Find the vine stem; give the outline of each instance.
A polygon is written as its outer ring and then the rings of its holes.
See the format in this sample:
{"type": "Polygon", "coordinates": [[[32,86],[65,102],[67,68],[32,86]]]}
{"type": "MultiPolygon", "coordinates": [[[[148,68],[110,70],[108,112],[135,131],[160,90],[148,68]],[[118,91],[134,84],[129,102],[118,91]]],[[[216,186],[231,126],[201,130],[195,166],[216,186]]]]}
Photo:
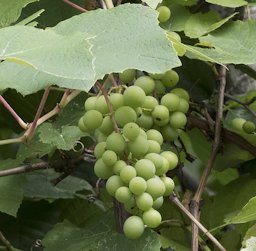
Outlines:
{"type": "Polygon", "coordinates": [[[112,0],[104,0],[105,4],[108,10],[109,9],[114,8],[114,5],[112,0]]]}
{"type": "Polygon", "coordinates": [[[222,251],[227,251],[215,237],[199,222],[185,207],[179,200],[175,194],[173,193],[169,198],[171,202],[173,202],[179,209],[185,213],[198,228],[213,242],[216,247],[217,247],[222,251]]]}
{"type": "Polygon", "coordinates": [[[26,129],[28,128],[28,124],[24,122],[14,110],[8,103],[1,94],[0,97],[0,101],[3,105],[10,113],[22,128],[26,129]]]}
{"type": "MultiPolygon", "coordinates": [[[[224,97],[226,82],[226,68],[221,65],[219,73],[219,82],[218,95],[217,110],[215,124],[215,128],[213,144],[211,153],[204,170],[197,189],[195,194],[191,202],[191,212],[197,221],[200,217],[199,215],[200,205],[200,201],[208,179],[210,173],[217,155],[220,147],[221,137],[222,124],[223,112],[224,97]]],[[[192,251],[198,251],[198,238],[199,232],[198,225],[194,221],[192,224],[192,251]]],[[[225,250],[224,248],[220,250],[225,250]]]]}
{"type": "Polygon", "coordinates": [[[86,12],[89,11],[84,8],[68,0],[63,0],[63,2],[67,3],[67,4],[81,12],[86,12]]]}
{"type": "Polygon", "coordinates": [[[14,248],[11,244],[5,237],[0,230],[0,241],[4,244],[6,248],[3,250],[12,251],[21,251],[18,249],[14,248]]]}

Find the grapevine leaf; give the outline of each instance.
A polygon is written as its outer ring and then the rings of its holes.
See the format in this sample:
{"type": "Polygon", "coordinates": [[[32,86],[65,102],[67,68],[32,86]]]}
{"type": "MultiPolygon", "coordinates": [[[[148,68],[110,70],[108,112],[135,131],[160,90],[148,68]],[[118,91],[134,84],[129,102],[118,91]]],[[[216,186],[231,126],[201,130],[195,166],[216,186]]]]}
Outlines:
{"type": "Polygon", "coordinates": [[[253,237],[249,238],[246,242],[246,247],[241,249],[240,251],[253,251],[255,250],[256,242],[256,237],[253,237]]]}
{"type": "Polygon", "coordinates": [[[21,0],[17,1],[1,0],[0,3],[0,28],[5,27],[15,22],[19,17],[23,8],[30,3],[37,1],[39,0],[21,0]]]}
{"type": "Polygon", "coordinates": [[[248,2],[243,0],[206,0],[206,2],[213,4],[220,5],[226,7],[234,8],[243,6],[248,4],[248,2]]]}
{"type": "Polygon", "coordinates": [[[55,186],[51,184],[51,180],[58,177],[59,174],[56,173],[51,170],[47,170],[45,171],[37,171],[30,173],[26,175],[26,179],[27,179],[24,190],[25,192],[25,196],[30,198],[37,199],[45,199],[50,200],[61,199],[74,198],[77,191],[87,190],[88,191],[92,191],[91,185],[86,181],[76,177],[69,176],[63,180],[55,186]]]}
{"type": "Polygon", "coordinates": [[[164,2],[169,2],[174,3],[185,6],[192,6],[196,4],[197,4],[197,0],[167,0],[167,1],[165,0],[164,2]]]}
{"type": "Polygon", "coordinates": [[[248,229],[243,239],[242,245],[245,246],[246,246],[246,242],[250,237],[255,236],[256,236],[256,224],[253,225],[253,226],[248,229]]]}
{"type": "Polygon", "coordinates": [[[161,0],[143,0],[143,2],[144,2],[150,7],[153,9],[156,9],[157,5],[163,1],[161,0]]]}

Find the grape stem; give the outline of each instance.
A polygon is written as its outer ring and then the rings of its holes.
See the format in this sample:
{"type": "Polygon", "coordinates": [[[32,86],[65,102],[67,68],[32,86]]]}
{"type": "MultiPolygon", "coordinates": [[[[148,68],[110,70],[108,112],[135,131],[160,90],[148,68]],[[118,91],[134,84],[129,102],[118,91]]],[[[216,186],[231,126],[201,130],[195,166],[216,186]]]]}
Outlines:
{"type": "MultiPolygon", "coordinates": [[[[200,216],[199,212],[200,208],[200,201],[207,182],[209,176],[214,164],[215,160],[220,148],[221,142],[222,123],[223,113],[224,95],[226,83],[226,66],[220,66],[219,77],[218,99],[216,112],[215,127],[214,137],[213,141],[212,150],[209,158],[205,167],[197,189],[193,198],[191,201],[190,208],[192,214],[197,221],[199,220],[200,216]]],[[[192,223],[192,251],[198,251],[198,238],[199,232],[198,225],[194,220],[192,223]]],[[[224,248],[220,250],[225,250],[224,248]]]]}
{"type": "Polygon", "coordinates": [[[199,222],[185,207],[179,200],[176,195],[176,194],[173,193],[169,198],[171,202],[173,202],[179,209],[185,213],[198,228],[214,243],[219,249],[219,250],[223,251],[227,251],[215,237],[199,222]]]}
{"type": "Polygon", "coordinates": [[[63,0],[63,2],[64,2],[70,6],[81,12],[86,12],[89,10],[87,10],[84,8],[83,8],[80,6],[68,0],[63,0]]]}

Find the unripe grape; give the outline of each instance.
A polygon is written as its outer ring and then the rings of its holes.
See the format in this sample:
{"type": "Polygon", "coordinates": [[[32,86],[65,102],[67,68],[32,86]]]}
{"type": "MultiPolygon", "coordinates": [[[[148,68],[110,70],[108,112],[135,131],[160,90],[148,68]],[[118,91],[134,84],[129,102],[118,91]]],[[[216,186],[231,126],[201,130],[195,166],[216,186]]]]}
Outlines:
{"type": "Polygon", "coordinates": [[[94,150],[94,154],[97,159],[101,158],[103,154],[106,150],[106,142],[100,142],[95,146],[94,150]]]}
{"type": "Polygon", "coordinates": [[[154,129],[151,129],[146,132],[147,138],[148,140],[152,140],[157,141],[161,146],[163,142],[163,138],[162,134],[158,131],[154,129]]]}
{"type": "Polygon", "coordinates": [[[243,132],[243,126],[246,121],[245,119],[241,118],[234,118],[231,122],[231,126],[234,130],[238,131],[243,132]]]}
{"type": "Polygon", "coordinates": [[[163,23],[169,20],[171,15],[171,13],[170,9],[166,6],[161,6],[156,9],[159,12],[158,19],[160,23],[163,23]]]}
{"type": "Polygon", "coordinates": [[[178,130],[174,128],[173,128],[169,125],[165,125],[167,126],[164,126],[161,130],[163,136],[165,140],[173,142],[171,141],[173,141],[177,139],[179,135],[178,130]]]}
{"type": "Polygon", "coordinates": [[[174,39],[178,42],[181,42],[181,38],[179,34],[175,32],[171,31],[168,31],[168,37],[170,37],[174,39]]]}
{"type": "Polygon", "coordinates": [[[102,159],[104,163],[108,166],[112,166],[116,163],[117,159],[117,156],[115,152],[110,150],[108,150],[104,152],[102,156],[102,159]]]}
{"type": "Polygon", "coordinates": [[[114,111],[118,109],[120,107],[124,106],[124,99],[122,94],[118,93],[111,93],[109,97],[110,102],[112,105],[112,107],[114,111]]]}
{"type": "Polygon", "coordinates": [[[165,193],[165,186],[164,184],[158,176],[155,177],[150,179],[146,181],[147,185],[146,185],[147,187],[146,192],[150,194],[153,198],[154,199],[155,199],[161,196],[165,193]]]}
{"type": "Polygon", "coordinates": [[[173,111],[177,111],[179,107],[180,102],[180,98],[177,95],[170,93],[166,94],[161,98],[161,105],[162,105],[168,108],[168,110],[172,112],[173,111]]]}
{"type": "Polygon", "coordinates": [[[166,107],[162,105],[157,105],[159,106],[156,106],[152,112],[152,116],[155,124],[160,126],[164,126],[164,125],[168,124],[169,120],[169,111],[166,107]]]}
{"type": "Polygon", "coordinates": [[[126,138],[131,141],[135,140],[139,135],[140,134],[140,130],[139,126],[135,123],[133,122],[129,122],[131,123],[127,123],[123,128],[123,133],[126,138]]]}
{"type": "Polygon", "coordinates": [[[180,101],[179,106],[177,111],[184,113],[187,113],[189,109],[189,104],[185,99],[181,98],[180,97],[180,101]]]}
{"type": "Polygon", "coordinates": [[[172,93],[178,96],[179,97],[185,99],[188,103],[189,101],[189,95],[187,91],[181,88],[175,88],[171,90],[171,94],[172,93]]]}
{"type": "Polygon", "coordinates": [[[97,129],[96,129],[94,133],[94,135],[97,143],[98,141],[98,143],[101,142],[105,142],[107,138],[107,135],[103,134],[102,132],[97,129]]]}
{"type": "Polygon", "coordinates": [[[132,193],[136,195],[139,195],[145,192],[147,188],[147,182],[141,177],[134,177],[129,183],[129,188],[132,193]]]}
{"type": "Polygon", "coordinates": [[[143,113],[137,118],[136,122],[139,126],[145,129],[146,129],[146,130],[151,128],[153,124],[153,118],[149,115],[145,113],[143,113]]]}
{"type": "Polygon", "coordinates": [[[163,162],[161,168],[157,169],[156,171],[156,175],[161,176],[165,174],[166,174],[169,169],[169,163],[167,159],[163,157],[162,156],[163,162]]]}
{"type": "Polygon", "coordinates": [[[136,70],[134,69],[128,69],[126,70],[121,73],[119,73],[119,77],[122,82],[126,84],[132,82],[135,77],[136,73],[136,70]]]}
{"type": "Polygon", "coordinates": [[[141,218],[137,216],[131,216],[124,222],[123,229],[124,233],[127,238],[132,239],[137,239],[143,234],[144,230],[144,224],[141,218]]]}
{"type": "Polygon", "coordinates": [[[163,84],[167,87],[172,87],[176,86],[179,81],[179,76],[176,71],[172,70],[168,70],[170,71],[166,71],[162,79],[161,80],[163,84]]]}
{"type": "Polygon", "coordinates": [[[122,168],[120,172],[120,177],[124,183],[128,184],[131,180],[132,179],[135,177],[136,177],[137,173],[135,168],[133,166],[127,165],[123,167],[122,168]]]}
{"type": "Polygon", "coordinates": [[[112,196],[114,196],[117,189],[123,186],[123,182],[122,181],[118,175],[114,175],[112,176],[107,180],[106,185],[106,189],[108,193],[112,196]]]}
{"type": "Polygon", "coordinates": [[[145,131],[141,128],[140,129],[140,136],[141,136],[146,139],[147,139],[147,135],[145,131]]]}
{"type": "Polygon", "coordinates": [[[167,160],[169,163],[169,170],[171,170],[175,168],[178,164],[178,158],[176,154],[170,151],[165,151],[160,154],[160,155],[167,159],[167,160]]]}
{"type": "Polygon", "coordinates": [[[91,96],[93,97],[88,97],[85,102],[84,105],[84,107],[86,111],[93,110],[95,109],[95,105],[97,98],[96,96],[91,96]]]}
{"type": "Polygon", "coordinates": [[[243,125],[243,127],[242,127],[244,131],[248,134],[250,134],[254,132],[255,130],[255,124],[254,123],[250,121],[246,121],[243,125]]]}
{"type": "Polygon", "coordinates": [[[162,207],[164,200],[162,195],[161,197],[159,197],[153,201],[153,207],[154,209],[158,209],[162,207]]]}
{"type": "Polygon", "coordinates": [[[128,187],[124,186],[120,187],[116,190],[115,195],[116,200],[117,200],[122,203],[125,203],[131,200],[133,196],[128,187]]]}
{"type": "Polygon", "coordinates": [[[145,94],[147,95],[152,93],[155,87],[155,82],[151,77],[147,76],[142,76],[138,78],[137,78],[134,83],[135,86],[139,86],[140,88],[144,90],[145,94]]]}
{"type": "Polygon", "coordinates": [[[100,127],[99,128],[99,129],[103,134],[108,135],[112,132],[113,132],[114,128],[112,121],[110,117],[111,116],[108,116],[104,117],[104,118],[100,127]]]}
{"type": "Polygon", "coordinates": [[[145,211],[150,210],[148,209],[152,208],[153,204],[153,199],[151,195],[147,193],[142,193],[142,194],[138,196],[135,198],[137,207],[142,210],[145,211]]]}
{"type": "Polygon", "coordinates": [[[97,160],[94,166],[94,171],[97,177],[103,179],[108,179],[112,174],[113,176],[113,172],[112,168],[106,165],[101,158],[97,160]]]}
{"type": "Polygon", "coordinates": [[[105,114],[109,113],[109,109],[106,101],[104,96],[102,95],[98,97],[95,104],[95,110],[99,111],[100,113],[105,114]]]}
{"type": "Polygon", "coordinates": [[[148,150],[149,145],[148,144],[147,139],[140,135],[133,141],[128,142],[128,148],[129,150],[135,158],[139,158],[146,154],[146,153],[148,150]]]}
{"type": "Polygon", "coordinates": [[[162,195],[166,196],[169,196],[173,191],[175,186],[174,182],[171,178],[167,177],[161,177],[161,179],[163,182],[165,186],[165,193],[162,195]]]}
{"type": "Polygon", "coordinates": [[[143,104],[144,101],[146,96],[144,90],[137,86],[130,86],[125,90],[123,94],[124,100],[125,105],[127,105],[134,108],[139,107],[143,104]]]}
{"type": "Polygon", "coordinates": [[[157,141],[153,140],[148,140],[148,143],[149,147],[147,153],[160,153],[161,149],[161,147],[159,143],[157,141]]]}
{"type": "Polygon", "coordinates": [[[78,125],[79,129],[83,132],[87,132],[90,130],[84,125],[83,118],[82,116],[79,120],[78,125]]]}
{"type": "Polygon", "coordinates": [[[154,79],[156,80],[160,80],[164,75],[164,73],[156,73],[152,74],[154,73],[149,73],[149,76],[154,79]]]}
{"type": "Polygon", "coordinates": [[[163,157],[160,155],[156,153],[150,153],[146,155],[145,158],[146,159],[151,161],[151,163],[152,161],[154,165],[156,170],[160,169],[162,167],[163,163],[163,157]]]}
{"type": "Polygon", "coordinates": [[[93,130],[99,127],[101,124],[103,120],[102,114],[99,112],[95,110],[89,110],[84,114],[83,119],[84,126],[90,130],[93,130]]]}
{"type": "Polygon", "coordinates": [[[150,178],[154,177],[156,170],[156,168],[154,164],[151,160],[147,159],[140,159],[140,160],[136,162],[135,167],[138,176],[139,176],[145,179],[146,180],[150,179],[150,178]]]}
{"type": "Polygon", "coordinates": [[[163,81],[157,80],[154,82],[156,83],[155,88],[156,93],[159,94],[165,94],[166,92],[166,88],[164,84],[161,82],[163,81]]]}
{"type": "Polygon", "coordinates": [[[137,118],[137,114],[136,113],[131,107],[127,106],[123,106],[119,108],[115,111],[115,119],[118,125],[121,125],[119,126],[124,127],[125,125],[126,124],[130,122],[135,122],[137,118]]]}
{"type": "Polygon", "coordinates": [[[122,153],[125,149],[126,145],[124,138],[118,133],[114,132],[108,136],[106,141],[106,145],[108,150],[111,150],[117,153],[118,154],[122,153]]]}
{"type": "Polygon", "coordinates": [[[124,203],[124,207],[126,210],[128,212],[132,214],[137,214],[139,210],[136,206],[136,204],[134,196],[132,196],[132,198],[124,203]]]}
{"type": "MultiPolygon", "coordinates": [[[[151,96],[146,96],[145,99],[144,103],[142,104],[142,108],[147,109],[151,111],[152,110],[158,105],[159,105],[158,100],[155,98],[151,96]]],[[[151,113],[148,111],[143,111],[146,113],[151,113]]]]}
{"type": "Polygon", "coordinates": [[[126,165],[125,161],[121,160],[119,160],[114,164],[113,168],[113,172],[118,175],[120,175],[121,170],[125,165],[126,167],[126,165]]]}
{"type": "Polygon", "coordinates": [[[156,210],[152,208],[150,209],[149,210],[144,212],[143,215],[143,222],[150,228],[155,228],[160,225],[160,224],[162,220],[161,214],[156,210]]]}
{"type": "Polygon", "coordinates": [[[175,112],[170,115],[170,123],[171,127],[176,128],[184,128],[184,126],[185,126],[187,122],[187,118],[185,114],[181,112],[175,112]]]}

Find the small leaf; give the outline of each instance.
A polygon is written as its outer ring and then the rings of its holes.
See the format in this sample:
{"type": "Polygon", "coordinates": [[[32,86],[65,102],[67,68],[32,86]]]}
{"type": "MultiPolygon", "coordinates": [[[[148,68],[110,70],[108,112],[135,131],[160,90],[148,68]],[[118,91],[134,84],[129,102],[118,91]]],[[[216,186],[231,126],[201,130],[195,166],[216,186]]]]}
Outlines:
{"type": "Polygon", "coordinates": [[[206,2],[213,4],[219,5],[232,8],[240,7],[248,4],[248,2],[243,0],[206,0],[206,2]]]}

